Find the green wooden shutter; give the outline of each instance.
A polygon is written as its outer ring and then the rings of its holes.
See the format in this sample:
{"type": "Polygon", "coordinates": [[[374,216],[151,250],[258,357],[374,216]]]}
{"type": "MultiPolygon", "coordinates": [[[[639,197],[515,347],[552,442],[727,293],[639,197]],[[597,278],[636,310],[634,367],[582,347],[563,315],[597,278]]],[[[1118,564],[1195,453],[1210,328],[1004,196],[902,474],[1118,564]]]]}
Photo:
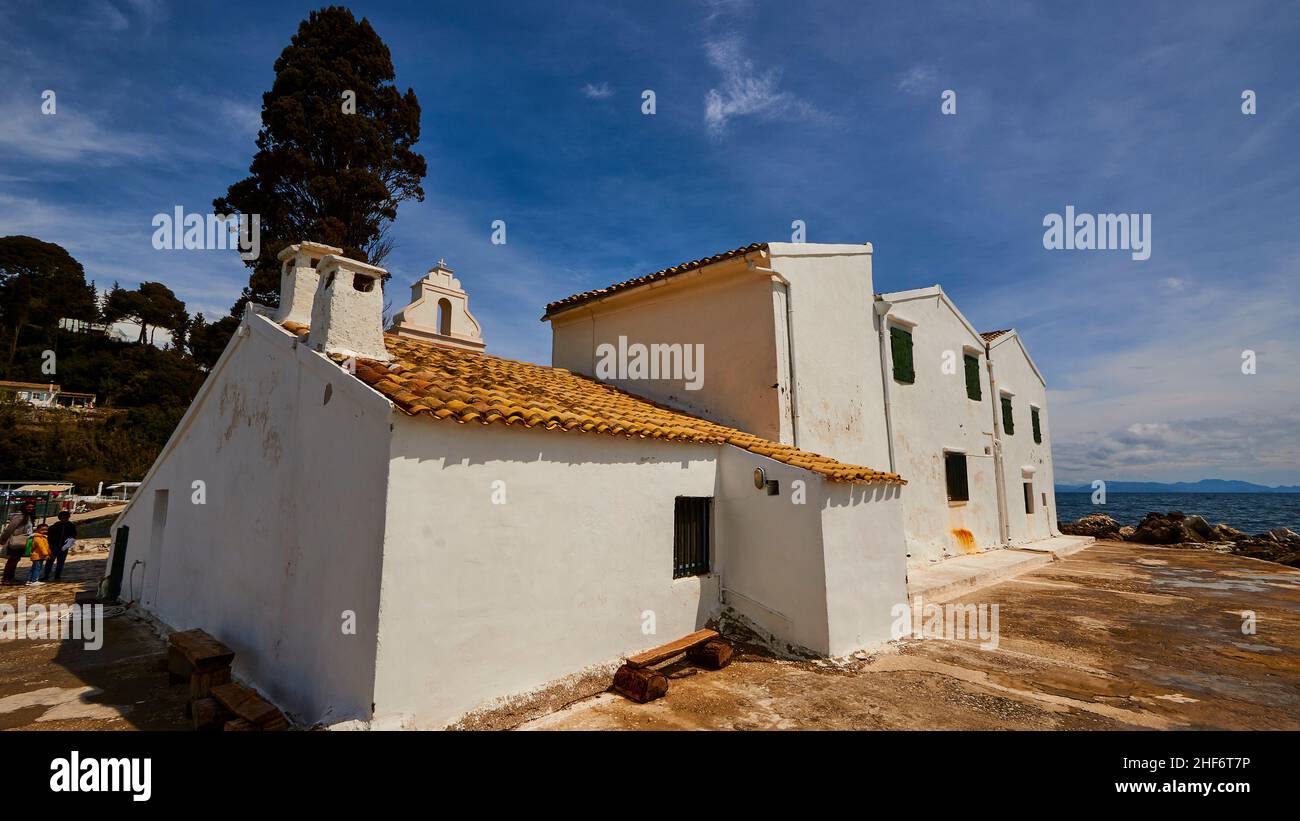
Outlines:
{"type": "Polygon", "coordinates": [[[1031,421],[1032,425],[1033,439],[1036,444],[1042,444],[1039,413],[1039,409],[1035,407],[1031,407],[1031,421]]]}
{"type": "Polygon", "coordinates": [[[982,398],[979,369],[979,362],[978,357],[969,354],[965,354],[964,359],[966,386],[967,394],[970,399],[978,401],[982,398]]]}
{"type": "Polygon", "coordinates": [[[1001,400],[1002,416],[1004,431],[1007,435],[1014,435],[1014,427],[1011,398],[1007,396],[1002,396],[1001,400]]]}
{"type": "Polygon", "coordinates": [[[890,326],[891,351],[893,363],[893,376],[897,381],[910,384],[915,382],[912,336],[910,332],[896,326],[890,326]]]}

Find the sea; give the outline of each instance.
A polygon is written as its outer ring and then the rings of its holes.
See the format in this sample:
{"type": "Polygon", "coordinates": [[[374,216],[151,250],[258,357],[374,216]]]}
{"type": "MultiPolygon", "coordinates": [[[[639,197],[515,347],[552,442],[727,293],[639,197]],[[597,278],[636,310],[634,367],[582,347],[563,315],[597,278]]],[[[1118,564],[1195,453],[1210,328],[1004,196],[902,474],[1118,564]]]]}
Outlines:
{"type": "Polygon", "coordinates": [[[1180,511],[1189,515],[1200,515],[1211,524],[1224,523],[1253,535],[1277,528],[1286,528],[1300,534],[1300,493],[1148,493],[1108,492],[1105,505],[1092,505],[1091,492],[1057,492],[1056,497],[1058,522],[1072,522],[1087,514],[1098,512],[1107,514],[1123,525],[1137,525],[1146,513],[1180,511]]]}

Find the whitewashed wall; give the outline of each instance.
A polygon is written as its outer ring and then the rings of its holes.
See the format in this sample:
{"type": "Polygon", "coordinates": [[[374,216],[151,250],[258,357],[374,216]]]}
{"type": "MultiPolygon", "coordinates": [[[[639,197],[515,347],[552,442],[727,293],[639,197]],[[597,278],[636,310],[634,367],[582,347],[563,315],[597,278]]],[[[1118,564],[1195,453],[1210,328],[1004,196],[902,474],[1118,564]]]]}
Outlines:
{"type": "Polygon", "coordinates": [[[717,576],[673,579],[674,498],[678,496],[715,496],[717,447],[638,440],[609,436],[461,424],[398,416],[393,440],[375,699],[377,719],[405,718],[422,727],[438,727],[495,697],[521,693],[591,666],[670,641],[703,626],[718,609],[717,576]],[[645,611],[654,613],[656,633],[642,633],[645,611]],[[506,504],[493,504],[493,494],[504,488],[506,504]]]}
{"type": "MultiPolygon", "coordinates": [[[[603,380],[636,394],[779,442],[781,424],[773,314],[770,276],[748,270],[739,258],[675,277],[653,287],[615,296],[601,302],[585,305],[552,318],[552,365],[596,377],[597,349],[603,344],[617,345],[619,336],[627,336],[628,343],[703,344],[704,354],[703,385],[697,390],[686,390],[681,380],[603,380]]],[[[756,253],[757,264],[766,264],[756,253]]]]}
{"type": "Polygon", "coordinates": [[[896,485],[853,485],[829,482],[817,475],[739,449],[724,448],[719,465],[719,527],[724,559],[721,569],[724,603],[782,642],[821,654],[840,655],[889,639],[890,607],[906,599],[906,570],[903,549],[901,489],[896,485]],[[752,471],[758,466],[779,483],[779,496],[769,496],[755,488],[752,471]],[[795,481],[803,482],[803,497],[797,495],[795,481]]]}
{"type": "Polygon", "coordinates": [[[872,246],[770,243],[771,266],[789,281],[790,324],[796,377],[797,446],[850,463],[886,470],[888,461],[877,337],[873,327],[872,246]]]}
{"type": "Polygon", "coordinates": [[[897,471],[909,481],[902,493],[908,551],[914,565],[1001,546],[992,432],[993,414],[983,340],[953,309],[937,289],[930,289],[881,295],[894,304],[885,322],[912,331],[915,383],[909,384],[893,380],[892,357],[889,361],[891,414],[897,471]],[[948,449],[967,454],[968,502],[948,502],[944,455],[948,449]],[[963,355],[979,355],[981,400],[971,400],[967,394],[963,355]],[[944,373],[945,354],[952,353],[953,373],[944,373]]]}
{"type": "Polygon", "coordinates": [[[368,717],[372,692],[386,487],[390,410],[384,399],[263,317],[250,314],[243,323],[248,335],[235,337],[129,506],[115,523],[131,527],[122,597],[132,596],[177,630],[201,627],[236,650],[235,672],[306,723],[368,717]],[[356,613],[356,635],[343,634],[343,611],[356,613]],[[205,504],[192,504],[195,480],[204,482],[205,504]],[[167,491],[165,522],[161,519],[160,491],[167,491]]]}
{"type": "Polygon", "coordinates": [[[996,339],[989,348],[998,392],[1012,392],[1014,434],[1008,437],[1001,426],[1001,402],[997,402],[1004,463],[1004,477],[1010,541],[1014,544],[1048,538],[1058,534],[1051,449],[1050,422],[1044,382],[1034,367],[1017,333],[1013,332],[996,339]],[[1039,406],[1042,444],[1033,443],[1030,405],[1039,406]],[[1033,482],[1035,509],[1033,514],[1026,514],[1023,487],[1028,480],[1033,482]]]}

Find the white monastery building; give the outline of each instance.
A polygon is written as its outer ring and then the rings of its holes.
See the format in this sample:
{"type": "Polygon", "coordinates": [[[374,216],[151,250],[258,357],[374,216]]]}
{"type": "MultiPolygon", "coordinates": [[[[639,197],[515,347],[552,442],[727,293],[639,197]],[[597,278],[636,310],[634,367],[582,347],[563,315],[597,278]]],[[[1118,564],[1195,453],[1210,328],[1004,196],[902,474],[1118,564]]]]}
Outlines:
{"type": "Polygon", "coordinates": [[[280,308],[253,306],[115,527],[126,532],[123,591],[174,629],[203,628],[236,650],[236,673],[308,726],[358,720],[378,726],[440,727],[504,699],[597,669],[725,618],[741,622],[782,651],[838,656],[889,640],[893,606],[907,602],[908,566],[1057,536],[1044,381],[1014,330],[978,333],[938,286],[884,295],[872,291],[871,245],[754,244],[560,300],[545,308],[553,333],[552,367],[489,356],[460,282],[442,261],[412,286],[412,300],[382,329],[384,270],[304,241],[283,251],[280,308]]]}

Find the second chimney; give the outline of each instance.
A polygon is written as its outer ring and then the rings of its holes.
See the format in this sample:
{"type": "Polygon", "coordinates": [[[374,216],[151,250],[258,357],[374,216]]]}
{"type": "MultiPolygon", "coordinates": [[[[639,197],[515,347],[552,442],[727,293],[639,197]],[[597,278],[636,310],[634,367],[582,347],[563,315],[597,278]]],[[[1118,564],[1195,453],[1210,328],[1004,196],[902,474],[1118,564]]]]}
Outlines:
{"type": "Polygon", "coordinates": [[[319,279],[311,310],[308,343],[312,349],[326,353],[384,361],[390,360],[383,338],[383,299],[382,282],[388,275],[384,269],[334,254],[322,257],[316,268],[319,279]]]}

